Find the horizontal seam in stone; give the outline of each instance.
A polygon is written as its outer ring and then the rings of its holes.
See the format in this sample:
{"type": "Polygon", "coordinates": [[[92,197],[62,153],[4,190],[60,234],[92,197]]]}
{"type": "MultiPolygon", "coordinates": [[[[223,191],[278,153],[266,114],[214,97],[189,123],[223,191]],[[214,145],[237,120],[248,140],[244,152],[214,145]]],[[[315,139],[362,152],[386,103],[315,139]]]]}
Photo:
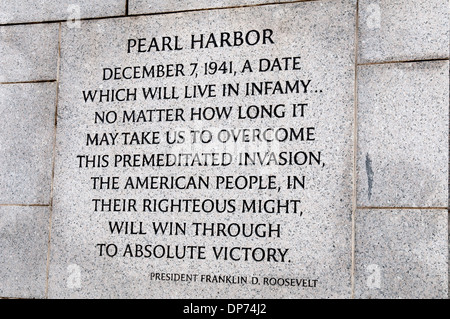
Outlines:
{"type": "Polygon", "coordinates": [[[357,207],[357,209],[379,209],[379,210],[383,209],[402,210],[449,210],[449,208],[447,207],[392,207],[374,206],[360,206],[362,207],[357,207]]]}
{"type": "Polygon", "coordinates": [[[50,204],[0,204],[0,207],[32,207],[50,207],[50,204]]]}
{"type": "Polygon", "coordinates": [[[405,63],[410,63],[427,62],[446,61],[450,60],[449,59],[448,57],[446,58],[439,58],[427,59],[407,60],[390,61],[370,62],[366,63],[362,63],[356,64],[359,66],[366,66],[375,65],[386,64],[405,63]]]}
{"type": "Polygon", "coordinates": [[[22,84],[39,83],[49,83],[56,82],[56,79],[51,79],[49,80],[40,80],[22,81],[18,81],[4,82],[0,82],[0,85],[17,84],[22,84]]]}

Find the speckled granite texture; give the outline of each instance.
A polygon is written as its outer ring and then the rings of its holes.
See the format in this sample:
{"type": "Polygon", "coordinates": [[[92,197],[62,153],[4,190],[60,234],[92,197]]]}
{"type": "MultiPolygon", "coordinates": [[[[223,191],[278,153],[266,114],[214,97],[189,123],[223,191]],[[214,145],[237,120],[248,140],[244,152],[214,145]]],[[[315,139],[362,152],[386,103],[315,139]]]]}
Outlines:
{"type": "Polygon", "coordinates": [[[125,0],[63,0],[59,1],[49,0],[32,0],[10,1],[5,0],[0,2],[0,24],[15,23],[19,23],[64,20],[80,18],[107,17],[121,15],[125,15],[125,0]]]}
{"type": "Polygon", "coordinates": [[[360,63],[387,61],[418,60],[449,57],[449,0],[404,0],[400,1],[382,0],[359,0],[359,21],[358,28],[359,32],[358,61],[360,63]]]}
{"type": "Polygon", "coordinates": [[[54,125],[56,97],[56,83],[28,83],[26,84],[14,84],[0,85],[0,115],[2,122],[0,129],[0,189],[0,204],[49,204],[51,188],[53,144],[55,131],[54,125]]]}
{"type": "Polygon", "coordinates": [[[57,72],[58,50],[58,24],[40,24],[36,25],[24,25],[0,26],[0,82],[34,81],[37,80],[55,80],[57,72]]]}
{"type": "Polygon", "coordinates": [[[356,217],[356,250],[355,255],[356,265],[355,298],[387,298],[391,299],[420,298],[426,299],[437,298],[445,298],[448,293],[448,271],[447,237],[448,231],[447,222],[448,214],[447,210],[422,210],[358,210],[356,217]]]}
{"type": "Polygon", "coordinates": [[[271,0],[170,0],[166,1],[150,0],[129,0],[129,13],[132,14],[158,13],[167,12],[173,12],[187,10],[189,10],[219,8],[238,6],[272,3],[278,3],[287,2],[289,1],[271,0]]]}
{"type": "Polygon", "coordinates": [[[0,263],[0,298],[395,298],[448,298],[448,264],[449,86],[449,0],[297,0],[73,0],[0,0],[0,263]],[[320,152],[320,165],[283,166],[267,165],[241,166],[123,167],[123,162],[114,168],[114,156],[157,153],[246,152],[278,152],[305,151],[320,152]],[[192,143],[192,136],[186,133],[187,142],[167,145],[165,131],[184,133],[194,130],[208,130],[215,136],[224,128],[239,138],[256,129],[270,127],[313,127],[313,140],[273,143],[192,143]],[[173,178],[181,175],[195,178],[240,177],[241,182],[252,177],[275,178],[275,189],[124,189],[125,178],[173,178]],[[175,108],[187,117],[191,108],[206,107],[232,109],[228,119],[205,121],[146,121],[150,111],[175,108]],[[299,209],[288,213],[270,213],[263,207],[242,214],[244,199],[262,202],[296,200],[299,209]],[[258,94],[246,96],[246,82],[265,83],[269,92],[276,82],[300,85],[298,93],[258,94]],[[236,114],[239,107],[254,111],[279,104],[288,116],[239,120],[236,114]],[[183,209],[144,208],[144,203],[164,203],[166,199],[199,201],[207,206],[195,209],[192,203],[183,209]],[[245,227],[276,227],[269,238],[265,232],[250,236],[230,235],[245,223],[245,227]],[[94,208],[102,199],[135,203],[136,211],[123,211],[121,202],[111,211],[94,208]],[[103,90],[103,99],[116,88],[115,102],[84,101],[83,94],[88,90],[103,90]],[[154,254],[173,255],[175,247],[193,246],[194,255],[183,258],[156,258],[154,254]],[[155,234],[154,227],[159,225],[185,226],[186,234],[155,234]],[[166,87],[161,99],[144,99],[142,88],[166,87]],[[239,31],[250,34],[247,40],[254,41],[257,36],[269,37],[264,44],[239,45],[239,31]],[[147,144],[140,132],[162,132],[163,143],[147,144]],[[127,223],[127,231],[141,234],[113,234],[109,222],[127,223]],[[93,188],[100,177],[117,181],[117,189],[93,188]],[[287,189],[287,178],[293,176],[304,178],[305,188],[287,189]],[[141,111],[138,123],[125,123],[123,111],[141,111]],[[112,124],[101,124],[95,113],[119,116],[112,124]],[[119,103],[127,89],[137,88],[137,99],[119,103]],[[293,104],[305,103],[303,116],[292,118],[293,104]],[[211,209],[212,199],[233,211],[220,213],[211,209]],[[272,71],[258,72],[260,62],[278,64],[272,71]],[[223,84],[234,86],[240,94],[222,94],[223,84]],[[211,97],[192,97],[194,88],[198,94],[209,85],[211,97]],[[126,132],[139,132],[130,146],[125,141],[126,132]],[[143,66],[155,66],[154,73],[142,78],[143,66]],[[226,62],[209,68],[210,74],[205,75],[205,62],[226,62]],[[101,146],[87,145],[97,132],[101,146]],[[91,155],[88,169],[79,160],[91,155]],[[191,36],[197,36],[196,48],[190,48],[191,36]],[[224,254],[220,247],[241,248],[224,254]],[[200,49],[200,34],[209,49],[200,49]],[[213,224],[218,236],[208,235],[213,224]],[[122,79],[136,73],[137,79],[122,79]],[[181,76],[174,75],[182,64],[181,76]],[[105,76],[123,78],[101,80],[105,76]],[[198,68],[190,75],[195,62],[198,68]]]}
{"type": "Polygon", "coordinates": [[[358,206],[381,207],[448,207],[448,152],[449,112],[448,108],[449,84],[449,61],[406,63],[360,66],[358,74],[358,206]]]}
{"type": "Polygon", "coordinates": [[[1,253],[0,258],[0,296],[4,297],[25,298],[45,298],[48,242],[49,218],[49,207],[27,207],[21,206],[11,207],[0,206],[0,249],[1,253]]]}
{"type": "MultiPolygon", "coordinates": [[[[265,297],[290,298],[351,297],[351,244],[354,63],[354,36],[355,2],[335,0],[248,8],[99,21],[86,22],[80,30],[62,29],[60,87],[59,96],[56,164],[51,258],[49,276],[49,297],[84,297],[222,298],[265,297]],[[225,128],[295,127],[299,125],[316,126],[315,142],[280,143],[271,147],[272,151],[309,150],[323,152],[321,166],[281,166],[267,171],[257,166],[201,167],[115,168],[111,165],[103,168],[84,169],[78,167],[77,154],[109,154],[110,158],[120,153],[167,153],[184,151],[165,144],[124,146],[119,145],[86,146],[86,132],[95,132],[155,130],[163,131],[168,127],[174,130],[205,128],[215,131],[225,128]],[[310,79],[310,89],[299,93],[194,99],[181,95],[179,99],[146,101],[139,94],[135,102],[84,103],[82,91],[90,89],[126,87],[131,88],[164,84],[181,88],[191,84],[220,84],[235,81],[243,84],[253,81],[283,81],[292,79],[310,79]],[[117,213],[93,211],[93,198],[111,198],[135,198],[139,204],[144,198],[189,198],[236,199],[238,208],[242,199],[301,199],[303,213],[277,214],[166,213],[131,212],[117,213]],[[304,118],[271,118],[238,120],[236,112],[227,120],[172,122],[94,124],[94,111],[145,109],[149,106],[163,108],[178,106],[186,110],[195,107],[262,105],[270,102],[288,104],[305,101],[309,105],[304,118]],[[246,59],[256,65],[259,58],[287,57],[301,55],[301,69],[281,72],[241,73],[220,76],[170,77],[164,79],[102,80],[103,67],[183,62],[188,67],[193,61],[203,65],[208,61],[233,61],[240,71],[246,59]],[[275,174],[281,191],[259,190],[220,190],[212,188],[205,190],[125,190],[123,184],[127,176],[150,175],[207,176],[275,174]],[[186,259],[111,257],[99,256],[99,243],[115,243],[122,256],[126,243],[205,246],[205,259],[186,259]],[[272,29],[274,44],[228,48],[190,49],[189,44],[193,30],[207,34],[248,29],[247,19],[250,15],[253,20],[251,30],[272,29]],[[218,223],[268,223],[281,225],[281,236],[275,238],[207,236],[194,235],[193,222],[218,223]],[[239,247],[288,249],[287,258],[263,262],[249,261],[216,260],[213,249],[239,247]],[[127,39],[153,35],[178,35],[182,50],[169,52],[127,53],[127,39]],[[148,234],[139,236],[110,234],[108,223],[115,220],[140,221],[148,234]],[[187,222],[187,235],[170,236],[150,233],[152,222],[187,222]],[[93,190],[91,176],[119,176],[119,190],[93,190]],[[199,274],[198,281],[179,282],[150,279],[149,273],[172,273],[199,274]],[[200,275],[215,275],[244,276],[249,282],[244,284],[207,283],[200,275]],[[288,190],[285,185],[287,175],[304,174],[309,181],[306,190],[288,190]],[[67,269],[72,265],[79,267],[82,280],[80,288],[72,289],[66,285],[67,269]],[[264,278],[281,278],[281,285],[264,283],[264,278]],[[286,286],[284,279],[300,280],[300,286],[286,286]],[[259,277],[260,284],[251,284],[250,277],[259,277]]],[[[183,146],[191,150],[206,152],[219,145],[200,147],[192,144],[183,146]]],[[[226,145],[231,152],[243,151],[233,144],[226,145]]]]}

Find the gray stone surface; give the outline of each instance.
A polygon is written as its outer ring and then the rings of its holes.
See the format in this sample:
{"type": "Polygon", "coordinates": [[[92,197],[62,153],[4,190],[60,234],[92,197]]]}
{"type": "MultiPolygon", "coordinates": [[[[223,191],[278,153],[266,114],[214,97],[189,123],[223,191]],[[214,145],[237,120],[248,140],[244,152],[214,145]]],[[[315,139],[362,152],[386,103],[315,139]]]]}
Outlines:
{"type": "Polygon", "coordinates": [[[351,244],[354,63],[355,1],[338,1],[334,0],[227,10],[215,10],[177,14],[85,22],[79,31],[64,27],[62,31],[60,84],[58,108],[57,151],[55,170],[49,286],[49,298],[90,297],[201,298],[286,298],[351,297],[351,244]],[[113,144],[87,145],[87,134],[156,131],[161,133],[207,129],[215,136],[220,129],[299,127],[315,127],[314,141],[296,141],[280,143],[229,143],[194,144],[189,133],[184,144],[168,145],[163,138],[159,144],[124,145],[123,136],[113,144]],[[217,189],[213,186],[206,189],[124,189],[127,177],[165,176],[176,177],[181,176],[226,176],[273,175],[277,177],[275,189],[217,189]],[[116,154],[171,154],[213,152],[232,153],[233,163],[229,166],[124,167],[120,163],[115,167],[116,154]],[[273,31],[273,43],[208,49],[190,48],[191,35],[269,29],[273,31]],[[303,151],[321,153],[320,164],[283,166],[237,166],[236,156],[244,151],[257,152],[303,151]],[[103,80],[103,68],[166,64],[183,63],[185,76],[126,80],[103,80]],[[194,223],[253,224],[280,225],[280,236],[260,237],[195,235],[194,223]],[[195,213],[194,209],[143,211],[143,199],[160,200],[166,199],[235,200],[236,209],[229,213],[207,212],[207,207],[195,213]],[[184,259],[131,257],[126,251],[127,244],[152,245],[160,255],[164,246],[186,245],[205,246],[203,256],[184,259]],[[292,93],[245,96],[245,82],[311,80],[308,90],[292,93]],[[123,123],[123,111],[182,108],[187,121],[123,123]],[[301,200],[299,208],[295,213],[291,205],[288,213],[242,213],[243,199],[301,200]],[[178,37],[182,50],[139,52],[134,46],[128,54],[127,43],[131,39],[155,37],[160,42],[162,36],[178,37]],[[240,83],[239,96],[188,98],[183,90],[184,86],[215,84],[219,95],[223,83],[240,83]],[[214,257],[214,247],[248,247],[256,251],[255,260],[270,248],[285,252],[286,259],[277,251],[276,259],[258,261],[235,254],[239,261],[214,257]],[[286,105],[286,118],[237,119],[238,106],[265,105],[286,105]],[[107,102],[85,102],[83,91],[139,88],[136,100],[107,102]],[[189,121],[191,107],[233,107],[229,119],[203,121],[189,121]],[[257,66],[260,58],[270,59],[300,56],[298,70],[259,72],[257,66]],[[93,199],[136,199],[136,211],[115,212],[96,210],[93,199]],[[177,99],[145,100],[140,89],[161,85],[175,88],[177,99]],[[119,234],[110,232],[109,222],[142,222],[144,235],[119,234]],[[186,222],[186,235],[154,234],[153,223],[186,222]],[[211,61],[233,61],[235,73],[204,75],[204,64],[211,61]],[[118,189],[95,188],[92,177],[119,177],[118,189]],[[245,284],[209,283],[205,276],[219,275],[249,279],[245,284]],[[186,281],[156,280],[155,273],[197,275],[196,280],[186,281]],[[118,120],[112,124],[95,123],[95,113],[118,111],[118,120]],[[287,189],[287,175],[306,176],[305,189],[287,189]],[[303,117],[292,118],[292,103],[308,103],[303,117]],[[110,258],[97,244],[117,245],[118,253],[110,258]],[[108,156],[95,167],[81,159],[92,155],[108,156]],[[247,59],[254,68],[253,72],[241,72],[247,59]],[[198,63],[198,70],[191,75],[192,63],[198,63]],[[258,277],[260,285],[251,284],[251,277],[258,277]],[[273,278],[274,285],[264,283],[264,278],[273,278]]]}
{"type": "Polygon", "coordinates": [[[37,24],[35,25],[22,25],[4,26],[0,27],[0,56],[2,57],[0,61],[0,82],[34,81],[35,80],[52,80],[56,79],[58,54],[58,36],[59,24],[37,24]]]}
{"type": "Polygon", "coordinates": [[[359,54],[358,63],[389,61],[416,60],[449,57],[449,0],[409,0],[405,1],[377,0],[360,0],[359,5],[359,43],[358,50],[359,54]]]}
{"type": "Polygon", "coordinates": [[[49,207],[4,206],[0,206],[0,297],[29,298],[45,298],[47,266],[49,219],[49,207]]]}
{"type": "Polygon", "coordinates": [[[448,121],[449,89],[449,61],[438,61],[361,66],[358,70],[358,105],[357,198],[358,206],[373,207],[448,207],[448,139],[449,125],[448,121]]]}
{"type": "Polygon", "coordinates": [[[129,14],[139,14],[163,12],[173,12],[187,10],[192,10],[216,8],[259,4],[270,3],[270,4],[275,3],[286,2],[288,1],[272,0],[169,0],[165,1],[151,0],[129,0],[129,14]]]}
{"type": "Polygon", "coordinates": [[[69,20],[77,18],[84,18],[107,17],[121,15],[125,15],[125,0],[63,0],[59,1],[49,0],[22,0],[18,1],[0,1],[0,24],[14,23],[35,22],[69,20]]]}
{"type": "Polygon", "coordinates": [[[0,85],[0,117],[2,121],[0,128],[0,189],[0,204],[48,204],[50,200],[53,144],[56,95],[56,83],[33,83],[31,84],[12,84],[0,85]]]}
{"type": "Polygon", "coordinates": [[[439,298],[446,299],[448,295],[448,244],[447,240],[448,228],[448,210],[358,210],[356,218],[356,252],[355,257],[356,265],[355,298],[405,298],[422,299],[439,298]]]}

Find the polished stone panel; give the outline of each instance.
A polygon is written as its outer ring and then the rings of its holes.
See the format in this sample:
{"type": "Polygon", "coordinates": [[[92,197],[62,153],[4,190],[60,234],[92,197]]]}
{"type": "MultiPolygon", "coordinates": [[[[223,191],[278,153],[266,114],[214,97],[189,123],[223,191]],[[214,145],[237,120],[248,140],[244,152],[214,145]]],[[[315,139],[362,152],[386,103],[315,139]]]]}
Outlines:
{"type": "MultiPolygon", "coordinates": [[[[56,162],[55,169],[49,297],[241,298],[245,297],[278,298],[351,297],[351,236],[355,59],[354,52],[356,1],[306,1],[282,5],[103,20],[85,22],[79,31],[65,27],[62,31],[56,162]],[[277,134],[280,140],[290,133],[290,140],[259,142],[267,129],[288,129],[277,134]],[[209,178],[207,185],[183,187],[187,178],[209,178]],[[156,181],[136,187],[128,183],[138,177],[156,181]],[[243,185],[250,176],[259,181],[252,187],[243,185]],[[229,178],[229,184],[217,183],[223,177],[229,178]],[[270,178],[274,181],[271,186],[263,185],[270,178]],[[198,107],[207,110],[198,115],[198,107]],[[160,227],[168,227],[163,235],[160,227]]],[[[269,139],[276,135],[270,130],[265,135],[269,139]]]]}
{"type": "Polygon", "coordinates": [[[38,24],[36,25],[24,25],[0,26],[0,82],[16,82],[46,80],[55,80],[57,76],[58,46],[58,41],[59,24],[38,24]]]}

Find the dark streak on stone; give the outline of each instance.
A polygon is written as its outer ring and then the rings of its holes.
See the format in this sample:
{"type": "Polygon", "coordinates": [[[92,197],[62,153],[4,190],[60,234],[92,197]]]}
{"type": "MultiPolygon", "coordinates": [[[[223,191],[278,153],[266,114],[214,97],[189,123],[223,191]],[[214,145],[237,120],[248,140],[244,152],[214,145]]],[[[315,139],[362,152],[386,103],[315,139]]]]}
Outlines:
{"type": "Polygon", "coordinates": [[[370,158],[368,152],[366,155],[366,171],[368,179],[368,196],[369,200],[371,199],[373,183],[373,178],[374,174],[372,168],[372,162],[370,158]]]}

